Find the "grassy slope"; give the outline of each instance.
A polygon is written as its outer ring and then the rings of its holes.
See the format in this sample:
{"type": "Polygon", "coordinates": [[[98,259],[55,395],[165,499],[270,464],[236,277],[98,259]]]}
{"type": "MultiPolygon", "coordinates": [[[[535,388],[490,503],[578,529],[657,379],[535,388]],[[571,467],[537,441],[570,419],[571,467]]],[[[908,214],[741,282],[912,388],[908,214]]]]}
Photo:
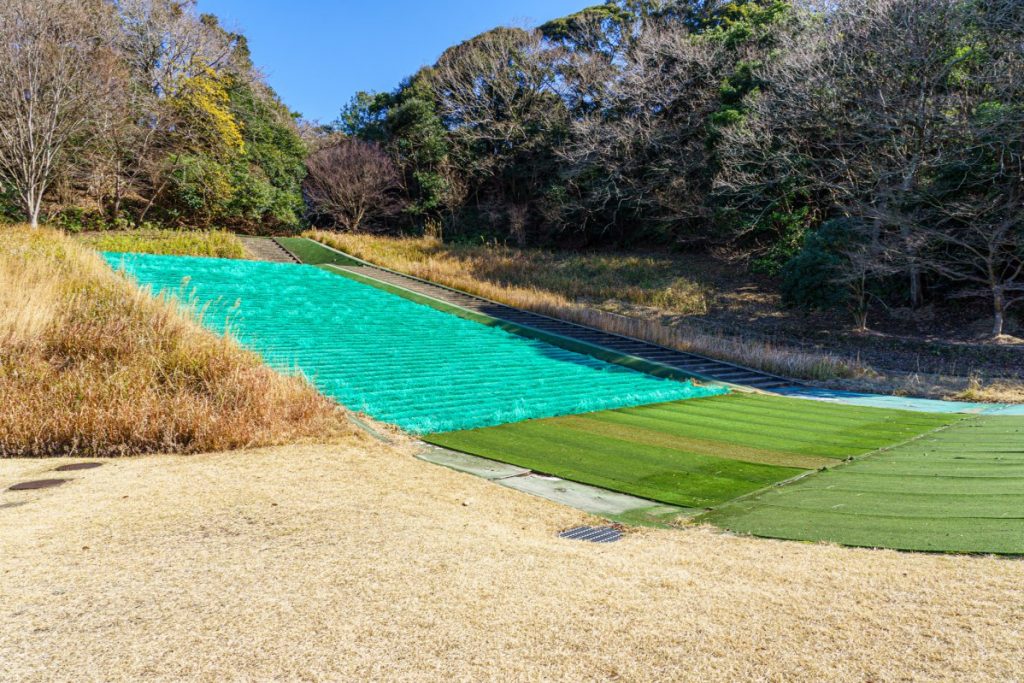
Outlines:
{"type": "Polygon", "coordinates": [[[601,412],[430,436],[428,442],[574,480],[674,504],[693,507],[713,506],[839,459],[898,443],[961,418],[834,405],[774,397],[736,394],[727,396],[601,412]]]}
{"type": "Polygon", "coordinates": [[[146,452],[192,452],[279,443],[308,436],[350,434],[342,412],[303,381],[274,373],[255,355],[201,328],[171,303],[154,299],[109,269],[99,256],[72,239],[47,229],[7,228],[0,243],[0,456],[128,455],[146,452]]]}
{"type": "Polygon", "coordinates": [[[345,257],[333,251],[323,248],[319,243],[303,238],[277,238],[277,241],[299,259],[303,264],[314,265],[334,264],[339,265],[359,265],[359,262],[345,257]]]}
{"type": "Polygon", "coordinates": [[[644,306],[654,306],[677,313],[701,313],[707,311],[709,291],[693,280],[679,276],[685,269],[685,258],[666,255],[646,256],[622,254],[559,252],[535,249],[517,249],[494,244],[446,244],[432,238],[393,238],[361,234],[309,231],[306,235],[360,258],[433,280],[459,278],[469,286],[492,285],[507,291],[545,299],[565,305],[578,300],[596,303],[613,300],[644,306]]]}
{"type": "Polygon", "coordinates": [[[85,233],[75,236],[79,241],[99,251],[200,256],[239,259],[246,258],[247,254],[242,242],[232,233],[223,231],[133,230],[135,231],[120,231],[85,233]]]}
{"type": "Polygon", "coordinates": [[[844,544],[934,551],[1024,553],[1024,418],[982,417],[962,421],[904,445],[724,507],[703,518],[730,530],[770,537],[831,541],[844,544]]]}
{"type": "MultiPolygon", "coordinates": [[[[598,310],[594,305],[612,298],[640,306],[651,306],[679,313],[696,310],[706,305],[703,290],[687,280],[672,279],[681,269],[681,261],[585,254],[557,255],[546,252],[486,246],[475,247],[446,245],[430,239],[404,239],[310,231],[305,235],[373,263],[512,306],[656,343],[667,347],[710,355],[778,374],[814,379],[858,376],[864,369],[827,354],[798,351],[758,341],[717,335],[683,326],[666,326],[648,316],[631,317],[598,310]]],[[[311,251],[311,263],[319,263],[321,257],[311,251]]],[[[288,240],[289,249],[296,240],[288,240]]]]}

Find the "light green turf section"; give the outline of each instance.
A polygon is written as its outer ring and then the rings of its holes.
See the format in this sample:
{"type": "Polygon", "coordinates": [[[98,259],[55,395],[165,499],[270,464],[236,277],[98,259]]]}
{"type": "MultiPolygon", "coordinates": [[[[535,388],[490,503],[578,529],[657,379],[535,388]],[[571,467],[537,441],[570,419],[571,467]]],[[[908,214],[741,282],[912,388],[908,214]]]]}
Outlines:
{"type": "Polygon", "coordinates": [[[304,264],[313,265],[323,265],[330,264],[346,266],[362,264],[355,259],[346,257],[338,252],[330,250],[315,241],[299,237],[274,238],[278,243],[290,252],[304,264]]]}
{"type": "Polygon", "coordinates": [[[1024,417],[971,417],[906,444],[725,506],[700,518],[733,531],[768,537],[833,542],[849,545],[931,551],[1024,554],[1024,417]]]}
{"type": "Polygon", "coordinates": [[[570,479],[667,503],[689,507],[711,507],[839,460],[902,442],[963,418],[870,408],[853,407],[759,395],[733,394],[725,396],[591,413],[429,436],[430,443],[570,479]]]}

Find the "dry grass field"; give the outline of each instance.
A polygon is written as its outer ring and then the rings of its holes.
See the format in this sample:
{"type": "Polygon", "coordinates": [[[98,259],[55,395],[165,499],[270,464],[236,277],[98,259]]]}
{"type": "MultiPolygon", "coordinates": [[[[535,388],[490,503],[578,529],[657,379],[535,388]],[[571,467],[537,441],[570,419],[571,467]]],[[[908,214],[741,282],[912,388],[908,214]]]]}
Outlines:
{"type": "Polygon", "coordinates": [[[153,298],[110,269],[97,254],[65,235],[46,229],[6,228],[0,246],[0,457],[70,455],[128,455],[147,452],[193,452],[285,443],[304,437],[342,435],[351,431],[340,409],[301,379],[279,375],[265,366],[258,356],[206,330],[171,302],[153,298]]]}
{"type": "Polygon", "coordinates": [[[1024,676],[1024,563],[990,558],[906,554],[734,537],[703,528],[630,531],[619,544],[595,545],[557,539],[556,531],[588,520],[581,513],[416,460],[404,449],[356,442],[334,446],[300,446],[196,456],[153,456],[112,460],[56,489],[19,493],[2,490],[17,481],[54,475],[48,471],[62,461],[0,460],[0,679],[13,681],[234,680],[1008,681],[1024,676]]]}
{"type": "Polygon", "coordinates": [[[581,680],[778,681],[1015,680],[1024,676],[1024,562],[996,558],[907,554],[735,537],[706,528],[630,530],[619,544],[595,545],[557,539],[556,531],[592,520],[582,513],[419,461],[403,437],[386,447],[348,426],[342,413],[303,382],[273,374],[254,356],[204,330],[169,303],[147,297],[76,242],[48,230],[14,229],[0,248],[0,452],[0,483],[0,681],[232,680],[581,680]],[[22,456],[210,452],[107,459],[101,468],[56,474],[53,468],[77,460],[22,456]],[[69,479],[56,489],[8,491],[17,482],[55,477],[69,479]],[[293,444],[252,450],[252,444],[293,444]]]}

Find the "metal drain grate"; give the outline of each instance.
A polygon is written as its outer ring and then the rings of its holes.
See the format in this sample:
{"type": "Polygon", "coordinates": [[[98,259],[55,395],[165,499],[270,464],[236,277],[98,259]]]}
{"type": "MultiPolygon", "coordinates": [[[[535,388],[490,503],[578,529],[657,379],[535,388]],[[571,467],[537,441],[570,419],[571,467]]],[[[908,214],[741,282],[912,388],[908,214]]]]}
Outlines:
{"type": "Polygon", "coordinates": [[[53,471],[62,472],[71,471],[86,470],[101,467],[104,463],[94,462],[84,462],[80,463],[76,463],[59,466],[53,471]]]}
{"type": "Polygon", "coordinates": [[[609,543],[619,541],[622,536],[622,532],[614,527],[600,527],[580,526],[560,532],[558,537],[569,539],[597,543],[609,543]]]}
{"type": "Polygon", "coordinates": [[[34,490],[58,486],[70,480],[66,479],[47,479],[43,480],[39,480],[24,482],[10,486],[8,490],[13,491],[34,490]]]}

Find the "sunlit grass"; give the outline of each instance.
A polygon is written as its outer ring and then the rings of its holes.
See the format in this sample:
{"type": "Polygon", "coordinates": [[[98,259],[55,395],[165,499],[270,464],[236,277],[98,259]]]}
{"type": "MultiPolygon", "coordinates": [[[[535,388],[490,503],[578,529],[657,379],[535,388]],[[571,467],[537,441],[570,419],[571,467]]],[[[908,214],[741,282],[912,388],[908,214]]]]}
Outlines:
{"type": "Polygon", "coordinates": [[[238,259],[246,257],[245,247],[235,234],[225,231],[143,230],[84,233],[77,236],[78,240],[99,251],[124,252],[228,258],[238,259]]]}
{"type": "Polygon", "coordinates": [[[350,432],[341,410],[300,378],[280,375],[267,368],[256,354],[242,350],[235,342],[204,330],[174,302],[153,298],[110,269],[97,254],[64,235],[47,229],[7,228],[0,243],[0,456],[127,455],[148,452],[200,452],[279,443],[310,436],[328,436],[350,432]]]}

